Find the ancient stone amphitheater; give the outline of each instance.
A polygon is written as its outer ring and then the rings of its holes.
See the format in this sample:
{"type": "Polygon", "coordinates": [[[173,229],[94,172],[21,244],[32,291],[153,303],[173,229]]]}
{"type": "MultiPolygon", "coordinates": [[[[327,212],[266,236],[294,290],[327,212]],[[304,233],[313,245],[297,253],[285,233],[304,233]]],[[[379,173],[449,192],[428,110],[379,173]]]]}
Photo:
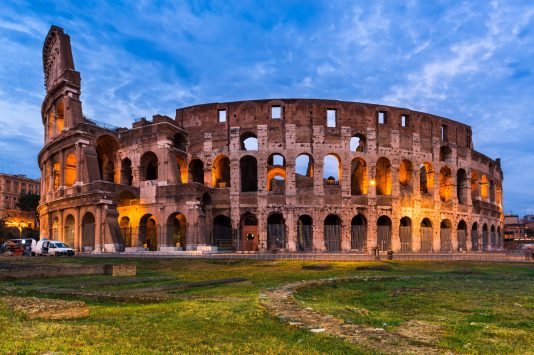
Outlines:
{"type": "Polygon", "coordinates": [[[117,128],[91,120],[83,115],[80,98],[80,74],[75,70],[68,35],[60,28],[52,26],[43,48],[46,95],[42,107],[42,118],[45,129],[45,144],[38,158],[42,173],[42,197],[39,209],[42,236],[63,240],[82,251],[123,251],[148,250],[171,251],[188,250],[207,251],[370,252],[374,249],[421,253],[495,250],[502,247],[502,173],[499,160],[493,160],[474,150],[470,126],[449,119],[407,109],[374,104],[310,99],[276,99],[204,104],[177,109],[175,118],[157,115],[150,120],[143,118],[135,121],[131,128],[117,128]]]}

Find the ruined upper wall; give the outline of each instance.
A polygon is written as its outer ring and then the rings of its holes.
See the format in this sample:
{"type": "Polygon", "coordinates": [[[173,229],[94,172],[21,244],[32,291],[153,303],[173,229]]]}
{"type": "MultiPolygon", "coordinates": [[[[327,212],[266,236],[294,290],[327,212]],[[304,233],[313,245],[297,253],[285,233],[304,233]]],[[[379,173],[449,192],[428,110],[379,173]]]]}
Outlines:
{"type": "Polygon", "coordinates": [[[449,144],[454,144],[460,149],[472,149],[471,127],[467,125],[446,118],[407,109],[382,105],[332,100],[306,99],[274,99],[272,100],[257,100],[197,105],[176,110],[176,121],[191,134],[207,132],[214,132],[220,135],[230,127],[240,127],[241,132],[249,131],[254,133],[258,125],[267,125],[270,134],[290,123],[295,125],[297,129],[297,142],[310,142],[312,137],[313,126],[325,126],[325,137],[339,135],[341,127],[350,127],[352,134],[366,134],[369,127],[375,129],[380,145],[386,146],[390,145],[391,130],[399,131],[401,148],[410,149],[413,133],[420,134],[422,149],[432,149],[432,137],[441,138],[441,131],[442,125],[447,125],[448,136],[446,140],[449,144]],[[336,127],[327,127],[327,112],[330,108],[336,110],[336,127]],[[271,119],[271,106],[280,106],[282,110],[282,120],[271,119]],[[227,119],[225,123],[218,123],[218,110],[227,110],[227,119]],[[383,124],[378,124],[378,112],[385,112],[387,121],[383,124]],[[403,114],[407,117],[406,127],[401,124],[403,114]]]}
{"type": "Polygon", "coordinates": [[[69,36],[65,34],[62,28],[55,26],[51,26],[44,43],[43,48],[43,66],[46,92],[50,91],[63,79],[75,82],[79,85],[79,72],[71,73],[69,78],[69,71],[75,71],[69,36]]]}

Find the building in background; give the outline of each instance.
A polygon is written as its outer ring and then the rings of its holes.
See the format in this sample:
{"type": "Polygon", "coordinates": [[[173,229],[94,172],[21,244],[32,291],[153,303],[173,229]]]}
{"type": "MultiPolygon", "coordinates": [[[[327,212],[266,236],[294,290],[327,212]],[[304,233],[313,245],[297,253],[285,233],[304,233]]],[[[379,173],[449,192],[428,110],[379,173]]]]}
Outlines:
{"type": "Polygon", "coordinates": [[[21,195],[30,194],[40,195],[40,180],[28,178],[24,175],[13,175],[0,173],[0,219],[4,220],[6,224],[6,227],[16,229],[19,231],[19,237],[23,229],[36,229],[36,220],[34,211],[30,212],[22,211],[17,207],[17,203],[21,195]]]}
{"type": "Polygon", "coordinates": [[[504,247],[509,250],[520,249],[527,246],[534,246],[534,215],[526,215],[522,218],[517,215],[511,215],[513,214],[504,216],[504,247]]]}

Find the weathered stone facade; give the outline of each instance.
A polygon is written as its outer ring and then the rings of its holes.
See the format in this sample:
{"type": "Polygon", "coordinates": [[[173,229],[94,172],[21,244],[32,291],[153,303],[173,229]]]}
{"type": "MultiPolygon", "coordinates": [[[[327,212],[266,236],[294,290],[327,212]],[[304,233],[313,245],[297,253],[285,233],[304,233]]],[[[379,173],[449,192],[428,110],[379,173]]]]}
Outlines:
{"type": "Polygon", "coordinates": [[[442,117],[395,107],[330,100],[297,99],[261,100],[207,104],[177,109],[175,118],[157,115],[151,120],[137,120],[130,129],[105,126],[83,117],[80,99],[80,74],[75,71],[68,37],[60,28],[52,27],[45,42],[43,54],[47,94],[42,106],[42,116],[45,127],[45,145],[38,158],[42,171],[41,234],[67,241],[79,250],[112,251],[143,249],[165,250],[338,251],[370,252],[377,245],[382,249],[411,252],[448,252],[500,248],[502,224],[502,173],[499,160],[493,160],[473,150],[471,127],[442,117]]]}

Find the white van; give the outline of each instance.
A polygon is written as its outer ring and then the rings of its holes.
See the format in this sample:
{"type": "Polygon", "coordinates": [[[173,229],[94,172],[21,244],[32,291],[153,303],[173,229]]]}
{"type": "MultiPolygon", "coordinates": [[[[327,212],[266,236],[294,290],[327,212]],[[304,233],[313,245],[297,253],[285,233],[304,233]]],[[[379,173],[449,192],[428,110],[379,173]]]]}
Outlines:
{"type": "Polygon", "coordinates": [[[69,256],[73,256],[75,253],[75,251],[63,242],[59,241],[46,239],[42,239],[37,242],[32,243],[32,255],[44,255],[63,256],[61,255],[69,256]]]}

